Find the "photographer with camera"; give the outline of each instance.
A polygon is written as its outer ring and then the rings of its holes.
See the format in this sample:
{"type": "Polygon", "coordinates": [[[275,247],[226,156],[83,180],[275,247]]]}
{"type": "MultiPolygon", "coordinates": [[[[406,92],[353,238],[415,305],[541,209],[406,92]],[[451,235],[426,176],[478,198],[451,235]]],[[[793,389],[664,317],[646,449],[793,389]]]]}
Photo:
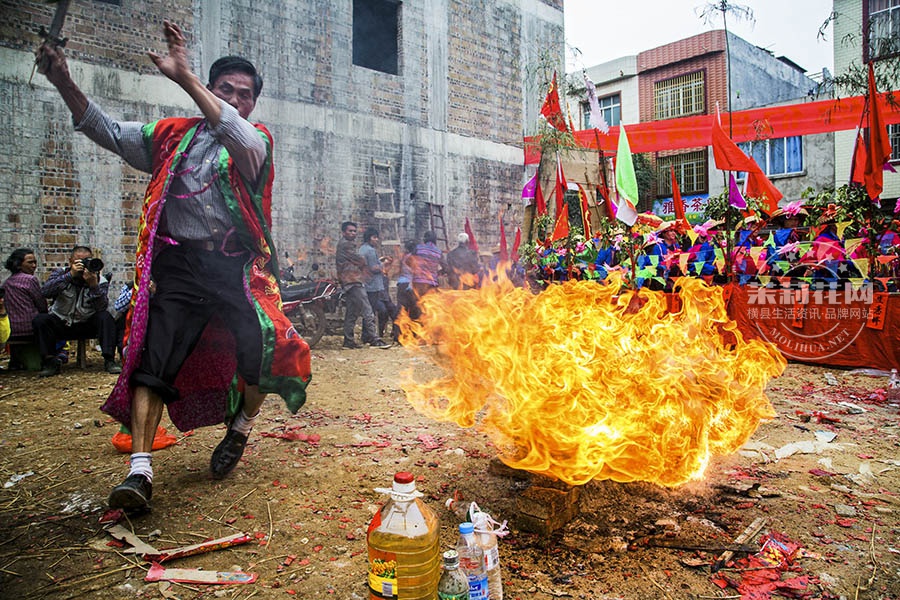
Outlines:
{"type": "Polygon", "coordinates": [[[66,339],[97,338],[100,343],[105,369],[108,373],[115,374],[121,372],[121,367],[115,362],[116,342],[115,322],[108,310],[108,294],[109,282],[101,273],[104,265],[100,259],[93,257],[91,249],[85,246],[76,246],[70,254],[69,267],[56,269],[41,289],[43,296],[52,302],[48,313],[36,315],[32,322],[40,353],[43,358],[43,367],[39,377],[58,375],[61,369],[61,362],[56,354],[57,342],[66,339]]]}

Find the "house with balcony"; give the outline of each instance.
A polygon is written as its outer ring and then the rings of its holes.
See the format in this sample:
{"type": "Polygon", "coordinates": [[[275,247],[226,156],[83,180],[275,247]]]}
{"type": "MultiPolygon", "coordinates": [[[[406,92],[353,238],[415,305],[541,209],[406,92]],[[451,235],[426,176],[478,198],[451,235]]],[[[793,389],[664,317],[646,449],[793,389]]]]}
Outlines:
{"type": "MultiPolygon", "coordinates": [[[[821,86],[801,67],[786,57],[779,57],[723,30],[714,30],[643,51],[633,57],[624,57],[586,70],[596,87],[601,106],[611,125],[643,123],[810,101],[820,99],[821,86]]],[[[776,139],[764,123],[758,123],[756,139],[742,143],[744,151],[754,158],[784,196],[783,203],[798,199],[807,187],[820,188],[833,185],[833,133],[776,139]]],[[[701,213],[709,197],[719,194],[727,183],[725,175],[716,169],[709,146],[652,152],[649,158],[655,174],[655,181],[649,196],[641,198],[639,210],[650,210],[664,217],[672,217],[670,170],[673,166],[688,212],[701,213]]],[[[569,108],[583,126],[588,126],[589,107],[586,101],[569,108]]]]}

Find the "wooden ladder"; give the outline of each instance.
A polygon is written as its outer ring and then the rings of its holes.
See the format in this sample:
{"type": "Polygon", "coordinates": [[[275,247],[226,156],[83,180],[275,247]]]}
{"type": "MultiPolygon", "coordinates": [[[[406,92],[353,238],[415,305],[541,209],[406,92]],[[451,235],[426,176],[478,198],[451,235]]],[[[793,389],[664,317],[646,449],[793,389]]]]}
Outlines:
{"type": "Polygon", "coordinates": [[[372,169],[374,182],[375,206],[374,216],[378,223],[381,246],[399,246],[401,242],[400,237],[401,222],[404,214],[399,210],[399,205],[392,182],[392,167],[391,162],[372,160],[372,169]]]}
{"type": "Polygon", "coordinates": [[[443,247],[446,252],[449,249],[445,223],[443,215],[443,206],[438,204],[430,203],[426,203],[428,208],[429,222],[430,230],[434,231],[438,243],[443,242],[443,247]]]}

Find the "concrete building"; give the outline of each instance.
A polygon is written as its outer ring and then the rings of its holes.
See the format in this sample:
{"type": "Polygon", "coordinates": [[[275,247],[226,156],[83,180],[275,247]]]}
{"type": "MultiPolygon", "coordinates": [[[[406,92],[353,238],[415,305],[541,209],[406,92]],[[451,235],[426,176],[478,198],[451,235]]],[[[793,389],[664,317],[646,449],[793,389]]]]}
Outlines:
{"type": "MultiPolygon", "coordinates": [[[[585,69],[586,74],[595,85],[599,104],[606,123],[610,126],[617,126],[623,123],[636,123],[640,121],[638,96],[637,55],[629,55],[585,69]]],[[[586,101],[569,107],[570,114],[578,115],[578,126],[584,129],[590,129],[590,113],[586,101]]],[[[577,78],[579,74],[573,74],[577,78]]]]}
{"type": "MultiPolygon", "coordinates": [[[[900,0],[833,0],[834,26],[834,62],[836,76],[845,73],[851,65],[860,68],[871,60],[875,60],[875,70],[879,71],[878,61],[885,59],[900,60],[900,0]],[[866,31],[871,32],[869,37],[862,35],[866,31]]],[[[855,131],[842,131],[835,134],[834,155],[836,185],[843,185],[849,181],[855,131]]],[[[883,206],[891,207],[900,194],[900,174],[884,171],[883,206]]],[[[887,126],[892,146],[892,163],[900,172],[900,123],[887,126]]],[[[900,89],[900,80],[892,82],[891,90],[900,89]]]]}
{"type": "MultiPolygon", "coordinates": [[[[817,83],[805,75],[803,69],[784,57],[776,57],[732,34],[727,34],[731,61],[731,84],[729,88],[725,30],[714,30],[641,52],[635,57],[626,57],[586,70],[598,89],[598,97],[619,99],[621,103],[621,123],[628,124],[716,113],[717,109],[722,112],[733,111],[800,102],[816,99],[817,83]]],[[[797,199],[806,187],[819,188],[833,184],[833,134],[774,139],[761,127],[758,141],[743,143],[743,149],[755,158],[784,196],[783,203],[797,199]]],[[[723,173],[717,170],[708,146],[674,151],[656,151],[651,160],[657,175],[652,197],[641,199],[639,210],[652,210],[662,216],[671,216],[670,166],[674,166],[688,212],[701,213],[708,197],[720,194],[726,183],[723,173]]],[[[587,102],[570,108],[582,124],[587,124],[587,102]]]]}
{"type": "MultiPolygon", "coordinates": [[[[137,3],[118,0],[87,0],[71,3],[63,32],[73,77],[113,117],[146,122],[167,116],[199,114],[186,94],[158,73],[145,54],[148,49],[163,52],[162,19],[174,20],[186,31],[194,69],[205,80],[209,65],[220,55],[243,54],[257,65],[266,83],[252,118],[267,125],[275,137],[274,237],[279,253],[321,262],[326,273],[333,269],[333,248],[343,219],[381,227],[383,240],[415,238],[443,221],[446,237],[453,239],[468,217],[483,244],[496,244],[498,211],[519,202],[523,179],[522,136],[536,123],[544,88],[533,73],[543,51],[563,59],[563,0],[424,0],[415,2],[394,0],[149,0],[137,3]],[[440,207],[442,220],[431,221],[433,206],[440,207]]],[[[97,248],[119,284],[131,275],[139,211],[147,178],[73,130],[70,115],[55,90],[37,73],[29,84],[40,25],[49,26],[55,5],[42,1],[0,0],[0,118],[8,137],[0,152],[0,252],[5,257],[14,247],[29,246],[38,250],[39,278],[66,262],[68,251],[76,243],[97,248]]],[[[508,210],[507,229],[514,230],[518,213],[508,210]]]]}

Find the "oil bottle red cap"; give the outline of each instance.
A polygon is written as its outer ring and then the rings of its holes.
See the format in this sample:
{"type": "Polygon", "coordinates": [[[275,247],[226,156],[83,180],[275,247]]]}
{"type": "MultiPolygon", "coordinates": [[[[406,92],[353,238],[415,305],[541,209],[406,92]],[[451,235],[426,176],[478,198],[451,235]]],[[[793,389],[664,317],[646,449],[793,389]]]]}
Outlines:
{"type": "Polygon", "coordinates": [[[412,473],[408,472],[397,472],[394,477],[394,481],[397,483],[405,484],[414,483],[414,477],[412,473]]]}

